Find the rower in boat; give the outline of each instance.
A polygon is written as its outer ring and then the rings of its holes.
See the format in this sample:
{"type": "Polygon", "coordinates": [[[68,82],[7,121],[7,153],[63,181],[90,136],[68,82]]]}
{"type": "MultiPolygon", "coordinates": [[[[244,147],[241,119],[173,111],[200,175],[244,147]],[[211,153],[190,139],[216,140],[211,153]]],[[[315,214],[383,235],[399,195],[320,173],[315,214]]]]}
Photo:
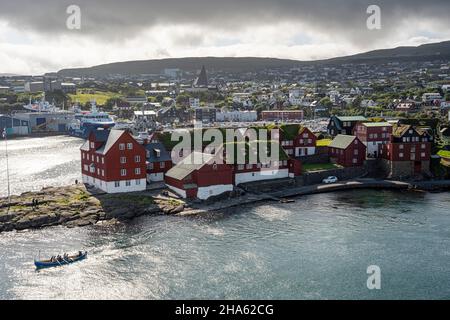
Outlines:
{"type": "Polygon", "coordinates": [[[87,256],[87,252],[85,252],[79,251],[78,254],[71,256],[69,254],[65,253],[63,255],[53,256],[48,260],[36,260],[34,261],[35,265],[38,269],[41,268],[60,266],[67,264],[69,264],[85,259],[87,256]]]}

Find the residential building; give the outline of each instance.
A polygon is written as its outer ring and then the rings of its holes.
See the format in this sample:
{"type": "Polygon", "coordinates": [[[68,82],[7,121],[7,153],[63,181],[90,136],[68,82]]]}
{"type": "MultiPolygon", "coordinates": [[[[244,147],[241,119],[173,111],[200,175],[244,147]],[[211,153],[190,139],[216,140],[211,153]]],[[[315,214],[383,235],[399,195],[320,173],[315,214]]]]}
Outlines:
{"type": "Polygon", "coordinates": [[[255,111],[219,111],[221,112],[216,112],[216,121],[219,122],[256,122],[257,120],[257,112],[255,111]]]}
{"type": "Polygon", "coordinates": [[[198,98],[189,98],[189,104],[191,108],[199,108],[200,106],[200,99],[198,98]]]}
{"type": "Polygon", "coordinates": [[[316,153],[316,149],[317,137],[309,128],[305,127],[301,127],[301,128],[298,135],[294,141],[295,153],[295,157],[301,157],[315,155],[316,153]]]}
{"type": "Polygon", "coordinates": [[[419,105],[414,102],[401,102],[395,106],[395,110],[399,112],[412,113],[417,112],[419,109],[419,105]]]}
{"type": "Polygon", "coordinates": [[[43,92],[44,90],[44,82],[42,81],[37,81],[33,82],[26,82],[24,86],[24,91],[27,92],[32,93],[43,92]]]}
{"type": "Polygon", "coordinates": [[[430,103],[436,100],[440,101],[441,99],[442,101],[442,97],[440,93],[424,93],[422,96],[422,102],[426,103],[430,103]]]}
{"type": "Polygon", "coordinates": [[[328,134],[334,137],[341,134],[344,135],[352,135],[354,128],[358,122],[365,122],[368,120],[362,116],[351,116],[347,117],[341,116],[332,116],[329,121],[327,128],[328,134]]]}
{"type": "Polygon", "coordinates": [[[83,182],[93,186],[108,193],[118,193],[142,191],[146,189],[146,150],[128,132],[120,130],[99,130],[91,132],[88,139],[81,147],[81,156],[82,178],[83,182]]]}
{"type": "Polygon", "coordinates": [[[431,146],[433,138],[427,131],[416,128],[411,125],[398,125],[393,131],[391,142],[383,146],[382,152],[382,156],[385,169],[391,177],[411,177],[417,175],[430,173],[430,168],[431,146]]]}
{"type": "Polygon", "coordinates": [[[343,135],[341,134],[336,136],[329,146],[328,145],[329,154],[331,161],[340,165],[344,167],[353,167],[362,166],[366,158],[366,147],[357,137],[349,135],[343,135]]]}
{"type": "Polygon", "coordinates": [[[171,107],[166,107],[161,109],[157,111],[157,121],[162,124],[184,123],[187,123],[190,119],[191,117],[189,112],[185,110],[181,109],[177,109],[177,108],[173,106],[171,107]]]}
{"type": "Polygon", "coordinates": [[[147,170],[147,183],[164,181],[164,176],[166,172],[172,168],[172,162],[170,153],[168,152],[163,144],[158,142],[150,142],[144,146],[146,150],[147,170]]]}
{"type": "Polygon", "coordinates": [[[202,107],[193,110],[193,118],[194,122],[206,124],[216,123],[216,108],[212,107],[202,107]]]}
{"type": "Polygon", "coordinates": [[[10,91],[10,87],[2,86],[0,86],[0,94],[5,94],[9,92],[10,91]]]}
{"type": "Polygon", "coordinates": [[[217,163],[216,157],[210,154],[201,153],[197,152],[193,152],[168,171],[165,176],[165,182],[167,187],[183,198],[197,198],[203,200],[228,192],[233,191],[233,169],[231,165],[217,163]]]}
{"type": "Polygon", "coordinates": [[[269,111],[262,111],[261,114],[261,120],[264,121],[279,121],[283,122],[302,121],[304,117],[304,111],[302,110],[271,110],[269,111]]]}
{"type": "Polygon", "coordinates": [[[382,146],[390,142],[392,133],[392,125],[387,122],[365,122],[363,123],[359,123],[355,126],[354,130],[354,134],[367,148],[367,157],[371,158],[375,158],[379,157],[382,146]]]}

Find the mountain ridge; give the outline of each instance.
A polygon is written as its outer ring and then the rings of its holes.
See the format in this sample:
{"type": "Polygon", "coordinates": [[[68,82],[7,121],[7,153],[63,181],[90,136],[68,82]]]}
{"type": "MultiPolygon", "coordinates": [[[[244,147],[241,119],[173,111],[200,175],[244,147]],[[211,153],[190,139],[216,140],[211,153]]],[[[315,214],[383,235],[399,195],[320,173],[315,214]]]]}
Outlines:
{"type": "Polygon", "coordinates": [[[164,69],[179,69],[186,72],[195,72],[204,64],[209,72],[219,71],[244,73],[261,71],[267,69],[287,68],[291,67],[308,65],[327,64],[366,63],[374,63],[388,61],[397,61],[402,60],[419,61],[438,58],[443,59],[450,59],[450,41],[442,41],[444,42],[433,43],[416,46],[405,46],[387,49],[379,49],[353,55],[320,60],[304,61],[299,60],[264,57],[195,57],[173,58],[127,61],[110,63],[84,68],[76,68],[62,69],[56,73],[61,76],[103,76],[115,74],[129,75],[150,74],[158,74],[162,73],[164,69]]]}

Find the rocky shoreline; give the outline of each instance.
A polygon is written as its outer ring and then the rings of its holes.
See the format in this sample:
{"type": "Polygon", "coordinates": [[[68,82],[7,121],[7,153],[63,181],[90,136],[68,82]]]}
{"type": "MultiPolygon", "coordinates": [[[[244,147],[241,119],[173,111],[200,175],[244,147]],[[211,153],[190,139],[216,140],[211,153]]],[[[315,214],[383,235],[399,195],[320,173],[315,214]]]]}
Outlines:
{"type": "Polygon", "coordinates": [[[108,194],[91,192],[81,185],[53,188],[45,188],[38,192],[28,192],[18,196],[12,196],[10,208],[8,209],[8,198],[0,198],[0,232],[41,228],[50,226],[61,225],[68,227],[79,227],[102,223],[113,224],[129,220],[144,215],[155,214],[176,214],[185,216],[217,211],[244,205],[249,205],[264,201],[281,201],[286,198],[345,190],[364,189],[395,189],[399,190],[439,192],[450,190],[450,180],[411,182],[368,179],[355,179],[328,185],[321,184],[288,188],[259,194],[251,193],[216,201],[196,203],[187,203],[183,201],[146,192],[122,194],[108,194]],[[38,206],[33,206],[33,199],[38,200],[38,206]]]}
{"type": "Polygon", "coordinates": [[[0,198],[0,232],[4,232],[16,230],[34,229],[58,225],[63,225],[67,227],[77,227],[91,225],[104,222],[115,223],[132,219],[136,217],[148,214],[175,214],[183,211],[186,205],[182,202],[170,199],[158,199],[144,192],[140,193],[112,195],[91,193],[82,185],[54,188],[45,188],[38,192],[28,192],[20,195],[11,197],[11,204],[8,209],[8,198],[0,198]],[[33,207],[33,199],[38,200],[38,205],[33,207]]]}

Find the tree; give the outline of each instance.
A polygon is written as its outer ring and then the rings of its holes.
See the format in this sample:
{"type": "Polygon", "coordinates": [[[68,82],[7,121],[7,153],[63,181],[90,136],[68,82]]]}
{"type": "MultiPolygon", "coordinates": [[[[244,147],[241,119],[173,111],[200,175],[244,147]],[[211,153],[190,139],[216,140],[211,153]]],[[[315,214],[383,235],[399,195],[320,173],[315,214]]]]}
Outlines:
{"type": "Polygon", "coordinates": [[[328,108],[331,108],[333,105],[332,100],[331,102],[330,98],[326,97],[322,99],[321,99],[319,103],[319,104],[328,108]]]}
{"type": "Polygon", "coordinates": [[[116,104],[118,105],[122,105],[127,103],[126,101],[118,97],[112,97],[114,98],[109,98],[105,103],[104,105],[104,109],[107,111],[111,111],[116,104]]]}

